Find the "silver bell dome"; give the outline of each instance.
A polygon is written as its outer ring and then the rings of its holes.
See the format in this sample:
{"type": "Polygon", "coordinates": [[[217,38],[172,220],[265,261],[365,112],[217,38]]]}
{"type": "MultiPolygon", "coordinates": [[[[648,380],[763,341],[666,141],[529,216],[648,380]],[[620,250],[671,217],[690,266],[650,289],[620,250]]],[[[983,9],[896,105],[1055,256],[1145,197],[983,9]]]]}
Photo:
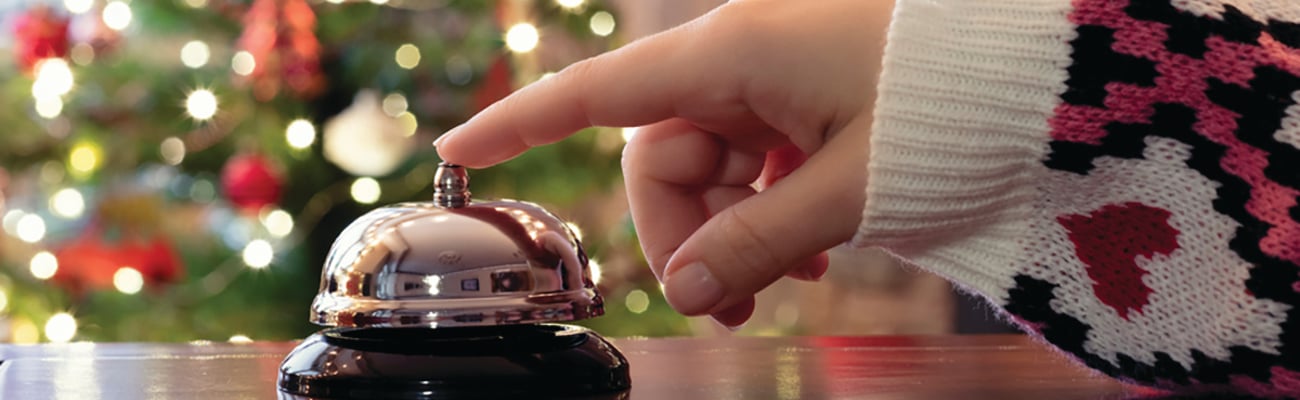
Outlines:
{"type": "Polygon", "coordinates": [[[581,243],[565,223],[535,203],[508,200],[471,202],[465,170],[459,166],[444,164],[439,167],[433,201],[396,204],[376,209],[357,219],[340,234],[330,250],[323,269],[320,290],[313,303],[311,321],[319,325],[345,327],[441,327],[507,325],[578,320],[603,315],[603,300],[596,291],[581,243]]]}

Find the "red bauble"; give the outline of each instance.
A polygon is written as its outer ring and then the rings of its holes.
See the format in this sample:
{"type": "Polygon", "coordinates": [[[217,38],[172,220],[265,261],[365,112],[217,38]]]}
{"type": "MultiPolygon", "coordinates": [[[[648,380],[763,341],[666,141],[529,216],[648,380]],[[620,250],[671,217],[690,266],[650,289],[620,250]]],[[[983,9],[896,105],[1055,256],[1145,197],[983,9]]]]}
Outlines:
{"type": "Polygon", "coordinates": [[[282,193],[283,181],[279,173],[265,157],[257,154],[246,154],[236,156],[229,160],[223,169],[221,177],[222,189],[227,199],[238,208],[246,212],[258,212],[265,206],[277,203],[282,193]]]}
{"type": "Polygon", "coordinates": [[[69,47],[69,36],[68,32],[69,20],[54,13],[49,7],[39,5],[30,9],[25,13],[17,17],[13,27],[15,57],[23,71],[32,72],[38,62],[43,59],[50,58],[60,58],[67,55],[69,47]]]}
{"type": "Polygon", "coordinates": [[[114,287],[114,275],[123,267],[133,268],[141,273],[146,287],[155,287],[160,284],[175,282],[183,275],[184,265],[170,241],[160,235],[148,240],[130,239],[121,239],[116,242],[108,242],[103,239],[99,229],[92,228],[87,230],[84,234],[55,251],[59,267],[52,280],[77,295],[89,291],[110,289],[114,287]]]}
{"type": "Polygon", "coordinates": [[[513,91],[511,67],[508,56],[503,55],[497,58],[489,67],[485,73],[483,81],[473,94],[473,101],[476,111],[481,111],[487,107],[511,94],[513,91]]]}
{"type": "Polygon", "coordinates": [[[312,98],[323,91],[325,80],[319,64],[320,44],[314,33],[316,21],[314,13],[305,0],[255,0],[244,18],[245,29],[238,40],[238,47],[252,55],[255,62],[252,72],[242,79],[251,84],[255,96],[261,100],[268,100],[278,94],[283,85],[298,98],[312,98]]]}

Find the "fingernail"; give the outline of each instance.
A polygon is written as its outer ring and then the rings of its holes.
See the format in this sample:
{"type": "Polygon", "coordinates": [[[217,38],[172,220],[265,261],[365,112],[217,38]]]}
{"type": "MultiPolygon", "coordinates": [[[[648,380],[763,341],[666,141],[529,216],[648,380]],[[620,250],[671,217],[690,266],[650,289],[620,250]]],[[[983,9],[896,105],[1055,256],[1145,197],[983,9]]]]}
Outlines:
{"type": "Polygon", "coordinates": [[[733,325],[728,325],[717,319],[716,317],[710,316],[711,319],[716,323],[731,332],[736,332],[745,326],[746,323],[742,323],[737,325],[731,326],[733,325]]]}
{"type": "Polygon", "coordinates": [[[433,147],[439,147],[446,139],[454,134],[459,130],[459,126],[445,132],[436,139],[433,143],[433,147]]]}
{"type": "Polygon", "coordinates": [[[704,263],[694,262],[667,275],[664,281],[664,294],[666,299],[675,309],[684,314],[697,314],[705,312],[721,301],[724,295],[723,288],[704,263]]]}

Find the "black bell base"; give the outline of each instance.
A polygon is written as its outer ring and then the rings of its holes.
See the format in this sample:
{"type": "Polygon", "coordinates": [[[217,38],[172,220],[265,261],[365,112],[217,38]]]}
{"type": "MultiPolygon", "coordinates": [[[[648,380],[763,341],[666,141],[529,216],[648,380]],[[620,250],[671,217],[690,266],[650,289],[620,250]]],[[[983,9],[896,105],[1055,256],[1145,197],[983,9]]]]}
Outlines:
{"type": "Polygon", "coordinates": [[[611,344],[598,334],[585,328],[559,324],[539,324],[485,327],[439,328],[332,328],[309,336],[284,359],[279,370],[280,399],[487,399],[526,398],[627,399],[630,381],[627,359],[611,344]]]}

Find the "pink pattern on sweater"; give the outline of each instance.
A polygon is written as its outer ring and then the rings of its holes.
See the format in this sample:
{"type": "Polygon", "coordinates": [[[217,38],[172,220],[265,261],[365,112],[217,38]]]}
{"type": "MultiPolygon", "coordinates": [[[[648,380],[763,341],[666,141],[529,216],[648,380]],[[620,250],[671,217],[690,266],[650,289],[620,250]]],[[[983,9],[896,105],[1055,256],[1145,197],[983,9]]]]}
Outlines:
{"type": "Polygon", "coordinates": [[[1263,34],[1258,45],[1231,42],[1219,37],[1210,37],[1203,60],[1172,52],[1165,48],[1166,24],[1134,19],[1123,12],[1130,2],[1122,0],[1075,0],[1076,11],[1070,16],[1073,23],[1103,26],[1116,30],[1114,51],[1155,61],[1158,74],[1155,87],[1143,87],[1126,83],[1112,83],[1105,86],[1110,95],[1104,101],[1105,109],[1062,103],[1050,123],[1054,140],[1097,144],[1109,133],[1103,128],[1112,122],[1129,123],[1148,122],[1153,113],[1153,103],[1179,103],[1196,109],[1199,120],[1192,127],[1201,135],[1228,148],[1220,162],[1225,171],[1246,181],[1252,187],[1251,198],[1246,205],[1247,213],[1273,226],[1259,245],[1268,254],[1300,265],[1300,224],[1290,218],[1287,209],[1295,205],[1300,191],[1280,185],[1266,177],[1267,152],[1242,142],[1234,136],[1239,115],[1210,101],[1207,93],[1209,77],[1244,87],[1254,76],[1254,68],[1262,66],[1273,66],[1300,76],[1300,50],[1286,47],[1267,34],[1263,34]]]}

